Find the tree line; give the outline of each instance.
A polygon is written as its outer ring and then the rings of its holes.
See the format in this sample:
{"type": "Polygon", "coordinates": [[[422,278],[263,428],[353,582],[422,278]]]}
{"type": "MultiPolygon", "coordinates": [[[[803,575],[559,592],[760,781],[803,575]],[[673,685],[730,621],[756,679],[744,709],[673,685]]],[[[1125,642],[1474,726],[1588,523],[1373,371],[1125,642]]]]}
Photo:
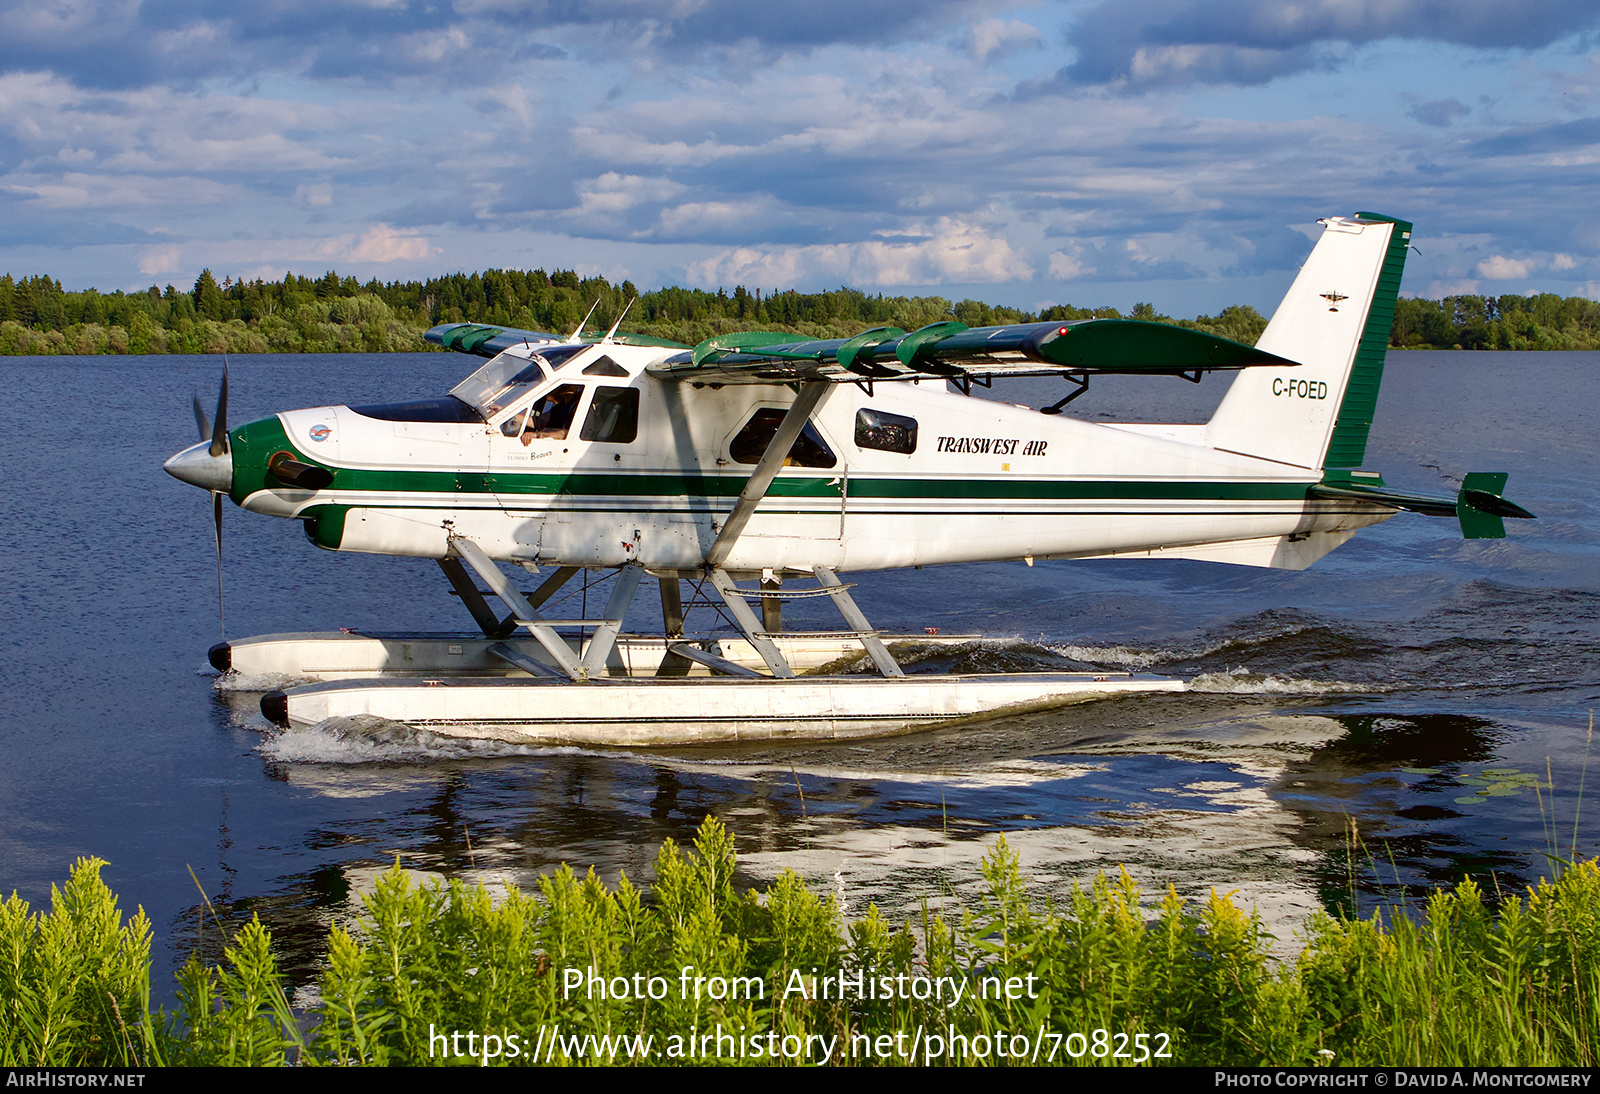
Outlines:
{"type": "MultiPolygon", "coordinates": [[[[288,273],[281,281],[218,279],[207,268],[188,291],[169,285],[132,292],[67,291],[51,276],[0,276],[0,354],[102,354],[321,352],[391,352],[430,349],[420,335],[434,324],[465,321],[567,333],[587,321],[586,330],[607,329],[626,312],[624,327],[631,332],[693,344],[717,334],[764,328],[820,338],[850,336],[870,326],[893,325],[909,331],[936,321],[957,320],[972,327],[1024,322],[1123,317],[1181,325],[1253,345],[1267,322],[1252,306],[1231,306],[1215,315],[1176,320],[1141,302],[1125,316],[1118,309],[1054,306],[1035,313],[973,300],[875,295],[849,288],[813,293],[735,287],[732,292],[669,287],[642,293],[628,279],[616,285],[601,277],[581,278],[572,270],[499,270],[450,274],[419,281],[365,282],[330,271],[318,278],[288,273]]],[[[1452,296],[1439,301],[1402,299],[1398,305],[1390,344],[1404,348],[1520,349],[1600,349],[1600,302],[1542,294],[1531,297],[1452,296]]]]}

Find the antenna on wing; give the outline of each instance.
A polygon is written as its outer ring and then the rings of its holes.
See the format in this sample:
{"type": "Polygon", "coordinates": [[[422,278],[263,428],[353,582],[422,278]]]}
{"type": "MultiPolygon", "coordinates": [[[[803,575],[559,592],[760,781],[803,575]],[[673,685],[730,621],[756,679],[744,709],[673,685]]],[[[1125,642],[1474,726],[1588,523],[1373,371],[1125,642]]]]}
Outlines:
{"type": "Polygon", "coordinates": [[[613,338],[618,328],[633,304],[638,300],[636,296],[630,300],[602,340],[602,343],[609,343],[613,338]]]}
{"type": "Polygon", "coordinates": [[[577,326],[569,337],[568,342],[575,342],[579,341],[583,330],[587,325],[589,319],[593,314],[598,305],[599,301],[598,296],[591,306],[583,321],[577,326]]]}

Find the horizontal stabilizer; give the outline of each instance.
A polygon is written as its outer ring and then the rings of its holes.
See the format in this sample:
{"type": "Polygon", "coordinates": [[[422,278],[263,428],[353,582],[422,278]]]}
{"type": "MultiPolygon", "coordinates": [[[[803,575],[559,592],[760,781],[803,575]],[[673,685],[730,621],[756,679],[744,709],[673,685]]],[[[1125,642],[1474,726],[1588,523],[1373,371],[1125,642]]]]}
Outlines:
{"type": "Polygon", "coordinates": [[[651,373],[663,379],[767,384],[811,379],[846,383],[864,380],[975,379],[999,376],[1119,374],[1180,375],[1197,378],[1200,373],[1262,366],[1293,367],[1295,361],[1190,328],[1132,320],[1092,319],[973,328],[954,321],[939,322],[908,333],[893,327],[874,328],[848,339],[808,340],[771,332],[743,332],[707,338],[690,352],[673,355],[650,367],[651,373]]]}
{"type": "Polygon", "coordinates": [[[1503,518],[1534,519],[1533,514],[1500,496],[1508,477],[1506,473],[1468,473],[1456,498],[1394,490],[1383,485],[1381,479],[1374,477],[1366,482],[1354,480],[1351,473],[1330,472],[1327,480],[1310,488],[1309,494],[1314,498],[1362,500],[1400,510],[1420,513],[1425,515],[1458,518],[1465,539],[1505,538],[1503,518]]]}
{"type": "Polygon", "coordinates": [[[1505,538],[1503,517],[1530,519],[1534,515],[1500,496],[1508,478],[1507,473],[1490,473],[1476,472],[1466,474],[1457,502],[1456,511],[1464,537],[1470,539],[1505,538]]]}

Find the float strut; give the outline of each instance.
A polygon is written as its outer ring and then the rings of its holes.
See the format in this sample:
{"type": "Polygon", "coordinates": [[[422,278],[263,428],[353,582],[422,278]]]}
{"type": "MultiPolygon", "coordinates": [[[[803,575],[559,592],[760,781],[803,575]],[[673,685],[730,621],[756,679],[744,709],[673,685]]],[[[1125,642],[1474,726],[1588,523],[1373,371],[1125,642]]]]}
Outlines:
{"type": "Polygon", "coordinates": [[[782,601],[779,597],[767,594],[780,592],[781,582],[776,576],[770,579],[763,577],[761,584],[763,594],[761,598],[763,629],[770,634],[780,633],[783,629],[782,616],[782,601]]]}
{"type": "Polygon", "coordinates": [[[813,571],[819,584],[826,588],[847,624],[857,632],[857,636],[880,672],[887,677],[903,677],[905,674],[849,594],[848,590],[828,566],[814,566],[813,571]]]}
{"type": "MultiPolygon", "coordinates": [[[[457,557],[445,557],[436,561],[451,583],[452,587],[471,613],[486,637],[499,639],[508,637],[518,628],[514,611],[504,619],[499,618],[470,577],[457,557]]],[[[579,567],[560,567],[527,598],[530,605],[536,608],[542,605],[574,575],[579,572],[579,567]]]]}
{"type": "Polygon", "coordinates": [[[507,635],[501,631],[501,621],[467,573],[460,560],[454,556],[436,559],[438,565],[450,582],[454,590],[471,613],[475,621],[486,637],[501,638],[507,635]]]}
{"type": "Polygon", "coordinates": [[[678,578],[658,578],[663,615],[664,633],[667,644],[666,651],[655,675],[660,677],[688,676],[693,660],[676,651],[674,639],[682,639],[684,634],[684,613],[682,605],[680,582],[678,578]]]}
{"type": "Polygon", "coordinates": [[[746,592],[739,589],[731,577],[723,569],[717,568],[710,571],[712,583],[732,613],[736,624],[761,656],[774,677],[792,678],[796,675],[779,650],[765,633],[746,599],[746,592]]]}
{"type": "Polygon", "coordinates": [[[596,629],[583,655],[582,667],[589,676],[602,675],[626,614],[644,571],[643,565],[635,560],[621,567],[606,608],[604,620],[596,629]]]}
{"type": "Polygon", "coordinates": [[[556,663],[562,673],[575,682],[588,682],[589,671],[574,655],[571,649],[555,630],[541,619],[533,605],[514,588],[504,574],[472,540],[461,536],[452,536],[449,543],[465,563],[478,573],[500,599],[509,607],[518,624],[527,628],[556,663]]]}

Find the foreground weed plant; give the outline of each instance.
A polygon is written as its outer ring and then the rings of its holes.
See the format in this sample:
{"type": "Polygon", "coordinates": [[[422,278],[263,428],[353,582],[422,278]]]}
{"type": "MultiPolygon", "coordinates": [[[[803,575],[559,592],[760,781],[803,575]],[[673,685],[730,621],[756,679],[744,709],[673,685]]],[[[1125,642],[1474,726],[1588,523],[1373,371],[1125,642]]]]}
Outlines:
{"type": "Polygon", "coordinates": [[[496,905],[485,888],[450,881],[417,886],[398,867],[381,877],[357,923],[330,931],[317,1007],[294,1011],[266,928],[256,920],[240,930],[217,967],[192,959],[179,974],[177,1014],[149,1009],[149,926],[141,913],[124,923],[96,860],[81,860],[45,915],[13,897],[0,907],[0,1065],[317,1064],[956,1064],[985,1063],[1280,1065],[1595,1065],[1600,1033],[1600,869],[1578,862],[1492,915],[1470,881],[1433,897],[1418,920],[1316,918],[1295,963],[1272,962],[1261,922],[1221,896],[1188,905],[1170,891],[1150,916],[1125,871],[1073,891],[1062,906],[1042,905],[1028,894],[1015,856],[1000,839],[984,863],[985,897],[959,919],[926,913],[915,923],[892,924],[874,909],[847,923],[833,897],[813,894],[791,873],[760,891],[735,886],[733,837],[715,818],[706,820],[691,852],[665,843],[648,896],[623,879],[615,889],[565,868],[542,879],[536,893],[511,892],[496,905]]]}

